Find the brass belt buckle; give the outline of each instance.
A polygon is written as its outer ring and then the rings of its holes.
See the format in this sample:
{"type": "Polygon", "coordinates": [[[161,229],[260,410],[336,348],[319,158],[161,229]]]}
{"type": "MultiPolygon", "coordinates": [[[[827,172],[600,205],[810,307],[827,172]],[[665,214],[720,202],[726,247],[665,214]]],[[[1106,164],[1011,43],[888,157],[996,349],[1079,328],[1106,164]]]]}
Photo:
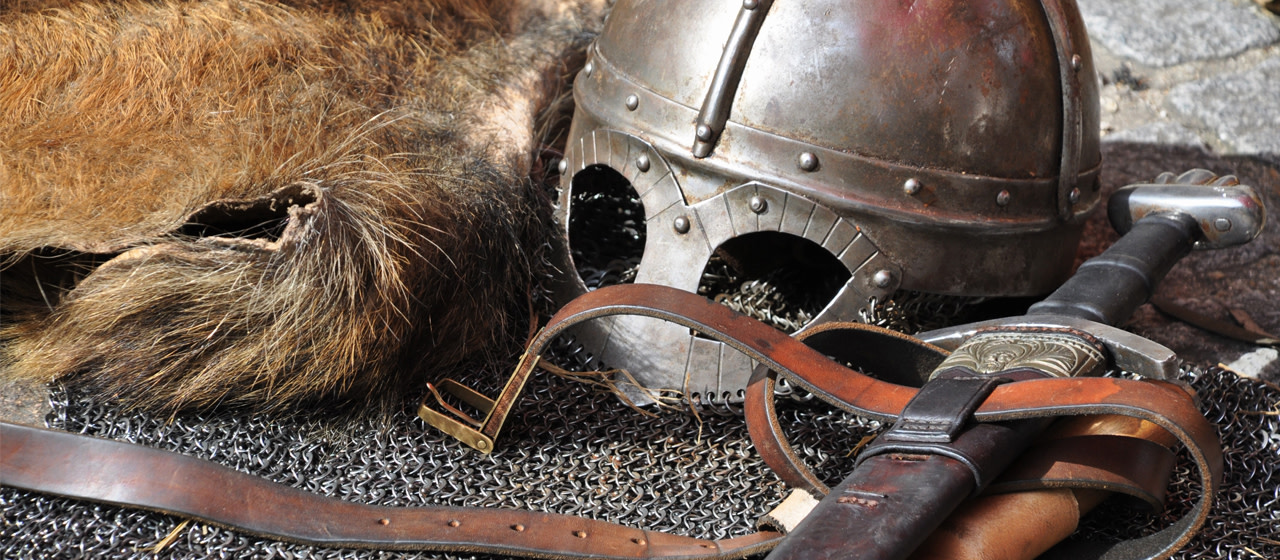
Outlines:
{"type": "Polygon", "coordinates": [[[491,399],[451,378],[440,381],[438,388],[460,399],[485,415],[483,420],[477,420],[445,401],[435,386],[428,382],[427,386],[437,402],[447,413],[435,410],[427,406],[428,397],[424,396],[418,410],[419,417],[429,424],[483,453],[489,453],[493,450],[494,440],[504,424],[506,418],[535,366],[539,363],[541,356],[527,352],[522,355],[515,371],[496,399],[491,399]]]}

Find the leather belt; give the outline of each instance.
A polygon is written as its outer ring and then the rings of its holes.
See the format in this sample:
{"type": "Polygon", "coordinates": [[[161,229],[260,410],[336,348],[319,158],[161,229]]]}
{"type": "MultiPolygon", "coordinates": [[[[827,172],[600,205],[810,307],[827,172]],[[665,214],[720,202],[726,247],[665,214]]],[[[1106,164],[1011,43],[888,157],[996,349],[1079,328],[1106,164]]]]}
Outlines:
{"type": "Polygon", "coordinates": [[[200,520],[255,535],[310,545],[399,550],[425,550],[504,554],[540,558],[738,558],[770,549],[781,536],[769,531],[717,542],[635,529],[579,517],[509,509],[441,507],[384,507],[347,502],[281,485],[205,460],[122,442],[0,423],[0,483],[41,492],[151,510],[200,520]]]}
{"type": "MultiPolygon", "coordinates": [[[[202,460],[125,443],[5,424],[0,425],[0,484],[71,497],[161,511],[287,541],[326,546],[498,553],[541,558],[735,558],[769,550],[783,538],[769,531],[732,539],[712,541],[639,530],[577,517],[502,509],[436,507],[396,508],[354,504],[279,485],[202,460]]],[[[821,492],[825,487],[791,454],[773,413],[771,381],[779,374],[840,409],[888,422],[898,416],[917,390],[878,380],[842,366],[798,340],[701,297],[661,286],[624,285],[596,290],[569,303],[540,331],[498,403],[507,403],[480,428],[490,437],[495,436],[511,405],[542,350],[565,329],[583,321],[611,315],[630,314],[660,318],[698,330],[741,351],[765,366],[748,388],[748,422],[756,448],[787,483],[821,492]]],[[[1188,514],[1157,534],[1120,544],[1099,557],[1131,559],[1164,557],[1183,545],[1203,522],[1221,477],[1222,459],[1215,432],[1183,390],[1173,383],[1103,378],[1061,378],[1018,381],[997,386],[973,414],[979,422],[1078,415],[1115,414],[1147,420],[1170,432],[1185,446],[1199,469],[1203,494],[1188,514]]],[[[1064,451],[1079,468],[1057,471],[1041,486],[1131,488],[1150,493],[1151,484],[1092,460],[1077,447],[1075,452],[1064,451]],[[1103,475],[1084,479],[1091,470],[1103,475]]],[[[932,350],[926,347],[906,360],[928,363],[932,350]]],[[[878,333],[911,346],[911,338],[877,329],[878,333]]],[[[870,326],[850,330],[871,332],[870,326]]]]}

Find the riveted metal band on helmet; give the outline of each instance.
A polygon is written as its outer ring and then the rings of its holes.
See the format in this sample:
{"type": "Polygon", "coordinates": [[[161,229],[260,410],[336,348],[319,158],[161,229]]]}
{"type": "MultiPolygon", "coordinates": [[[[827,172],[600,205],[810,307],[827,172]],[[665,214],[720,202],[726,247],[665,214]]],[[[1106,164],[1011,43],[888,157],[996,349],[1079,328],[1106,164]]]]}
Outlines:
{"type": "MultiPolygon", "coordinates": [[[[563,164],[559,218],[568,238],[578,201],[603,172],[631,188],[643,209],[645,240],[634,280],[695,291],[709,259],[736,239],[786,238],[827,253],[849,277],[810,324],[861,318],[870,303],[901,289],[952,295],[1033,295],[1049,292],[1069,274],[1084,218],[1098,203],[1097,91],[1082,22],[1071,0],[992,0],[915,3],[821,0],[798,2],[618,1],[575,84],[576,109],[563,164]]],[[[652,320],[626,318],[580,331],[578,340],[606,365],[628,369],[647,386],[733,397],[745,382],[751,364],[733,352],[652,320]]],[[[565,298],[587,289],[567,259],[565,298]]],[[[751,260],[751,243],[738,243],[735,259],[751,260]]]]}

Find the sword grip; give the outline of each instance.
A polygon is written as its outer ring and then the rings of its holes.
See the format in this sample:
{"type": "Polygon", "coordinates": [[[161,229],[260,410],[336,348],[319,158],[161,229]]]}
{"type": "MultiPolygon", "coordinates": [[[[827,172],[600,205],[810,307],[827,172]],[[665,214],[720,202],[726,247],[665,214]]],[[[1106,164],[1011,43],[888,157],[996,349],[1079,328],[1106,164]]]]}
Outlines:
{"type": "Polygon", "coordinates": [[[1199,224],[1190,215],[1179,213],[1151,214],[1136,222],[1131,230],[1103,253],[1083,263],[1071,278],[1044,300],[1031,306],[1027,315],[1055,314],[1082,318],[1109,325],[1115,325],[1125,320],[1154,293],[1156,286],[1179,260],[1190,252],[1200,230],[1199,224]]]}

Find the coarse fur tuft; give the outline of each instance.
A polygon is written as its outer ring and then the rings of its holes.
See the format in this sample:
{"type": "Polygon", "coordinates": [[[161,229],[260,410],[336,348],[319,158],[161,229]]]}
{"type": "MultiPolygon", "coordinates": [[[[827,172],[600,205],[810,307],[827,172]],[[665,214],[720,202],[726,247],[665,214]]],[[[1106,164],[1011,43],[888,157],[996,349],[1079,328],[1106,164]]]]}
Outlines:
{"type": "Polygon", "coordinates": [[[564,94],[570,74],[565,62],[579,56],[603,8],[593,1],[417,0],[151,0],[21,0],[0,13],[0,265],[4,290],[0,356],[5,375],[42,380],[71,377],[131,406],[162,412],[228,406],[270,411],[315,404],[386,405],[448,368],[509,359],[522,342],[550,228],[545,192],[528,178],[540,145],[538,116],[564,94]]]}

